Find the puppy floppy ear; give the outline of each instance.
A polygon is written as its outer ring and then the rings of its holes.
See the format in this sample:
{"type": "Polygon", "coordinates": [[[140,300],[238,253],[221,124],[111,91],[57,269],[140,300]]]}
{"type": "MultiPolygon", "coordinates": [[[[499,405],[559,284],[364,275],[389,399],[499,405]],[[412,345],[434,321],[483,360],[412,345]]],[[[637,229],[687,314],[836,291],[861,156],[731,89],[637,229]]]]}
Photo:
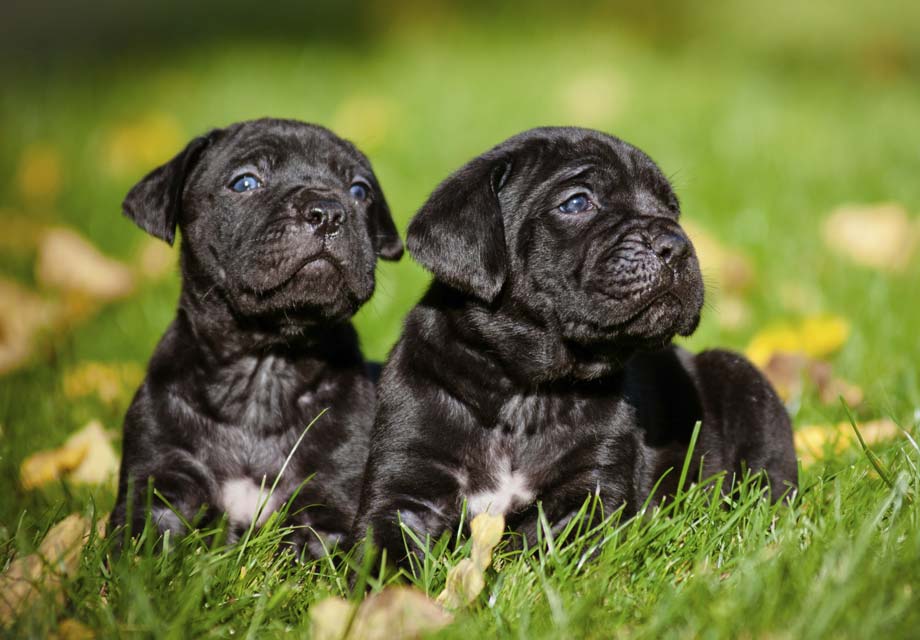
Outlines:
{"type": "Polygon", "coordinates": [[[404,251],[403,244],[391,215],[390,210],[382,191],[377,184],[375,198],[368,211],[368,221],[369,231],[376,255],[382,259],[392,261],[396,261],[400,259],[404,251]]]}
{"type": "Polygon", "coordinates": [[[503,220],[498,194],[511,172],[511,163],[508,159],[479,157],[456,172],[439,185],[410,223],[407,235],[408,249],[415,259],[442,281],[458,289],[488,302],[493,302],[505,282],[507,264],[503,220]]]}
{"type": "Polygon", "coordinates": [[[153,170],[131,189],[122,204],[123,214],[130,218],[140,227],[152,235],[161,239],[172,245],[175,238],[175,234],[181,208],[183,191],[187,174],[212,138],[212,133],[194,139],[177,155],[167,163],[153,170]]]}

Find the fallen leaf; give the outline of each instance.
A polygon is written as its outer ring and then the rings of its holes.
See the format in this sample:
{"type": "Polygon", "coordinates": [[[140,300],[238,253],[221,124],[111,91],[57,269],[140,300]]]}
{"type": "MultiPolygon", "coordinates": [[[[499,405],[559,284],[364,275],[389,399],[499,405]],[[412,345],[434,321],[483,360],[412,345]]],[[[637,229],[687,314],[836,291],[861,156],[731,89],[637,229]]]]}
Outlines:
{"type": "MultiPolygon", "coordinates": [[[[13,560],[0,578],[0,625],[8,625],[30,604],[41,591],[55,591],[60,589],[62,577],[72,575],[79,565],[79,554],[90,532],[90,523],[88,519],[79,514],[71,514],[51,528],[35,553],[13,560]]],[[[97,527],[97,534],[104,530],[104,521],[100,521],[101,528],[97,527]]]]}
{"type": "Polygon", "coordinates": [[[500,540],[505,524],[503,515],[494,515],[484,512],[476,516],[471,523],[471,532],[472,546],[471,557],[462,560],[448,572],[445,587],[438,597],[437,602],[451,611],[468,605],[478,597],[485,585],[484,571],[491,565],[493,550],[500,540]]]}
{"type": "Polygon", "coordinates": [[[800,353],[791,353],[778,351],[772,354],[763,368],[764,373],[782,400],[787,401],[800,397],[808,384],[814,387],[821,402],[826,405],[837,403],[841,396],[849,407],[858,407],[865,397],[860,387],[834,375],[832,365],[826,361],[810,358],[800,353]]]}
{"type": "Polygon", "coordinates": [[[140,171],[146,171],[165,162],[181,149],[182,142],[186,137],[179,124],[173,116],[165,113],[151,112],[137,119],[120,123],[104,134],[102,154],[103,165],[109,173],[117,177],[133,176],[140,171]]]}
{"type": "Polygon", "coordinates": [[[379,96],[355,95],[348,98],[340,105],[333,118],[333,129],[342,135],[358,143],[363,148],[372,149],[380,146],[388,135],[395,118],[397,107],[391,100],[379,96]]]}
{"type": "Polygon", "coordinates": [[[35,143],[25,148],[20,158],[16,176],[16,182],[23,200],[32,203],[47,204],[55,199],[61,187],[62,178],[60,154],[53,146],[43,143],[35,143]]]}
{"type": "Polygon", "coordinates": [[[838,316],[822,315],[807,317],[797,323],[782,322],[773,324],[758,332],[751,340],[746,350],[746,355],[754,364],[763,369],[775,353],[795,353],[815,358],[823,358],[839,350],[850,336],[850,325],[848,321],[838,316]]]}
{"type": "Polygon", "coordinates": [[[107,405],[114,406],[131,397],[143,378],[145,371],[135,362],[115,363],[85,362],[70,370],[64,375],[63,382],[64,393],[67,398],[72,399],[90,396],[94,395],[107,405]]]}
{"type": "Polygon", "coordinates": [[[327,598],[313,605],[310,611],[312,637],[317,640],[395,640],[414,639],[443,628],[453,620],[452,616],[422,592],[414,588],[399,586],[391,586],[376,594],[370,596],[358,606],[338,597],[327,598]]]}
{"type": "Polygon", "coordinates": [[[78,292],[102,301],[108,301],[124,297],[134,290],[134,277],[127,265],[103,255],[88,241],[72,230],[64,228],[52,228],[47,231],[40,241],[36,269],[36,279],[43,286],[78,292]]]}
{"type": "Polygon", "coordinates": [[[841,378],[834,376],[832,365],[826,361],[812,360],[808,368],[808,376],[818,392],[820,401],[826,405],[836,403],[842,397],[847,406],[854,408],[862,404],[864,397],[863,391],[859,386],[841,378]]]}
{"type": "Polygon", "coordinates": [[[829,248],[861,265],[887,271],[903,271],[910,262],[920,241],[920,222],[911,219],[903,206],[895,203],[886,203],[875,205],[849,205],[838,208],[825,219],[823,226],[823,239],[829,248]]]}
{"type": "Polygon", "coordinates": [[[355,613],[357,606],[353,603],[338,597],[330,596],[313,604],[310,608],[311,637],[315,640],[345,640],[349,625],[355,613]]]}
{"type": "MultiPolygon", "coordinates": [[[[824,458],[828,451],[836,455],[842,453],[858,442],[850,422],[842,422],[836,425],[810,425],[797,429],[794,433],[795,447],[799,457],[804,465],[813,463],[824,458]]],[[[894,438],[901,433],[899,427],[889,419],[879,419],[858,424],[860,432],[867,446],[871,446],[894,438]]]]}
{"type": "Polygon", "coordinates": [[[38,488],[65,476],[73,483],[96,485],[112,480],[118,472],[119,461],[109,437],[99,422],[94,420],[72,435],[68,439],[62,447],[53,450],[38,452],[26,458],[20,465],[20,481],[23,488],[28,490],[38,488]]]}
{"type": "Polygon", "coordinates": [[[7,373],[19,367],[27,361],[33,350],[35,338],[43,331],[51,327],[60,318],[60,307],[12,281],[0,278],[0,374],[7,373]]]}

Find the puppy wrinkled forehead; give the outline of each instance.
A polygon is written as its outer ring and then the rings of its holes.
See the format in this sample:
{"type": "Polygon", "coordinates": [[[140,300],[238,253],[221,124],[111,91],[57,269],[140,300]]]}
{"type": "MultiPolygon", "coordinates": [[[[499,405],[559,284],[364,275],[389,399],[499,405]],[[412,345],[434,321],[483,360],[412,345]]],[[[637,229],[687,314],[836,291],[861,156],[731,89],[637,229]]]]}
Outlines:
{"type": "Polygon", "coordinates": [[[227,130],[215,146],[228,164],[267,165],[273,168],[286,163],[299,163],[326,168],[335,174],[351,172],[357,167],[364,168],[368,166],[367,159],[354,145],[322,127],[293,121],[265,119],[241,123],[227,130]]]}

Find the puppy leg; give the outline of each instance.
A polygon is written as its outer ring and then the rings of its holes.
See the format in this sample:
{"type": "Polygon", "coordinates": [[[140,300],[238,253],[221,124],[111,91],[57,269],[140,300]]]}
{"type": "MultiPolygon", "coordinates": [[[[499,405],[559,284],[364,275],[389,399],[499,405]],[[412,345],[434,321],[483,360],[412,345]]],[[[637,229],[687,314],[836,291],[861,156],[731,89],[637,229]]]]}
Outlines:
{"type": "Polygon", "coordinates": [[[181,536],[188,532],[185,523],[193,523],[204,508],[207,512],[206,517],[216,515],[215,500],[217,489],[214,477],[206,467],[184,451],[170,451],[158,456],[154,464],[137,462],[124,468],[120,484],[118,501],[110,519],[110,528],[130,523],[130,535],[138,535],[143,529],[147,520],[148,478],[153,478],[153,487],[162,497],[150,496],[150,519],[160,535],[168,531],[173,536],[181,536]]]}
{"type": "Polygon", "coordinates": [[[723,465],[730,472],[741,474],[744,466],[753,471],[764,470],[769,481],[771,496],[774,501],[788,495],[797,485],[797,466],[790,418],[777,394],[762,373],[741,355],[723,350],[704,351],[693,359],[693,377],[698,387],[703,408],[703,432],[700,439],[719,439],[724,454],[723,465]]]}
{"type": "Polygon", "coordinates": [[[386,550],[389,562],[405,567],[409,562],[410,554],[420,558],[427,538],[433,543],[445,532],[453,532],[460,523],[460,507],[459,488],[455,480],[442,471],[418,461],[406,469],[412,469],[411,477],[404,477],[410,474],[404,470],[401,476],[393,475],[384,478],[379,475],[368,477],[354,530],[355,540],[371,533],[374,544],[381,550],[386,550]]]}

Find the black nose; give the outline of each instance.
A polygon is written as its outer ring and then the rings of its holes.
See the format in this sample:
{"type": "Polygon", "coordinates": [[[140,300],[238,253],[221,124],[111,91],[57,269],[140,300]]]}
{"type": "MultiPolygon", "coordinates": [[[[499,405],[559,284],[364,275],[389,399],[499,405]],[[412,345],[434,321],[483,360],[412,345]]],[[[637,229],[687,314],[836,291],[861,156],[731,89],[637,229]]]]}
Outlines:
{"type": "Polygon", "coordinates": [[[304,209],[306,222],[313,228],[314,233],[327,236],[336,233],[339,229],[344,221],[345,211],[344,207],[338,202],[331,200],[320,200],[308,203],[304,209]]]}
{"type": "Polygon", "coordinates": [[[687,238],[683,234],[667,231],[656,236],[652,241],[652,247],[656,254],[669,264],[675,263],[687,254],[690,244],[687,238]]]}

